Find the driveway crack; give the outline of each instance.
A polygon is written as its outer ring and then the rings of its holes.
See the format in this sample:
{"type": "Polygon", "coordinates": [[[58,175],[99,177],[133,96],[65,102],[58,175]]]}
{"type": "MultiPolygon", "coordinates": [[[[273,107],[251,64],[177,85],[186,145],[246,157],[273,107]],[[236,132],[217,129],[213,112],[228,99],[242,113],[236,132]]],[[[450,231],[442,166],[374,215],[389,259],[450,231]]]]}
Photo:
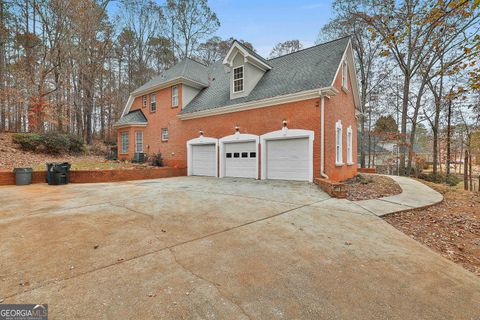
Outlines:
{"type": "Polygon", "coordinates": [[[230,297],[228,296],[218,288],[220,285],[219,283],[212,281],[199,274],[194,272],[188,268],[183,264],[179,262],[173,249],[171,248],[168,249],[172,256],[175,263],[185,271],[190,274],[199,279],[212,285],[220,295],[221,296],[240,309],[240,310],[248,319],[252,319],[251,318],[245,310],[237,303],[230,297]]]}

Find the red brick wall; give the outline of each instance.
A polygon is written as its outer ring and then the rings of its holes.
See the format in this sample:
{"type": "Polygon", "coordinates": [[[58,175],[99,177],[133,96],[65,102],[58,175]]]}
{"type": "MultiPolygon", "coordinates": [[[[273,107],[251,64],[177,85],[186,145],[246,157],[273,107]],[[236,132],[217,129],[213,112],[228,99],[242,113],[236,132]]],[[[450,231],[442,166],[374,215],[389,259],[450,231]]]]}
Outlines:
{"type": "Polygon", "coordinates": [[[340,68],[336,79],[333,85],[340,91],[337,95],[331,99],[325,99],[325,173],[329,176],[330,180],[337,181],[342,181],[352,177],[357,174],[357,131],[353,93],[352,93],[350,81],[348,81],[348,85],[349,90],[346,92],[342,90],[341,83],[341,77],[342,73],[340,68]],[[342,157],[345,164],[341,166],[336,166],[336,156],[335,152],[336,146],[336,122],[340,119],[343,127],[342,132],[343,137],[342,144],[343,150],[342,157]],[[352,129],[353,140],[352,151],[353,165],[347,165],[347,128],[351,125],[352,129]]]}
{"type": "MultiPolygon", "coordinates": [[[[320,178],[320,98],[284,104],[276,106],[188,120],[179,120],[176,116],[181,111],[181,107],[171,108],[171,87],[157,91],[156,99],[157,103],[156,112],[150,113],[149,108],[149,94],[147,108],[142,108],[142,97],[137,97],[132,104],[131,110],[142,109],[148,119],[148,126],[144,128],[133,128],[119,129],[119,133],[125,130],[129,131],[129,154],[119,154],[119,159],[131,160],[133,158],[134,148],[135,131],[140,130],[144,131],[144,152],[151,154],[160,152],[167,166],[183,168],[187,167],[186,141],[198,137],[201,129],[206,137],[220,138],[234,133],[236,124],[240,127],[240,132],[259,135],[282,129],[282,120],[286,119],[290,129],[303,129],[315,131],[314,152],[314,178],[320,178]],[[161,128],[168,128],[169,134],[169,142],[161,142],[161,128]]],[[[325,99],[325,172],[332,180],[336,181],[348,179],[356,174],[356,120],[352,92],[345,93],[341,88],[341,71],[334,84],[339,91],[338,95],[329,99],[325,99]],[[354,165],[335,166],[335,122],[340,118],[343,125],[343,144],[344,154],[343,158],[346,163],[346,137],[347,127],[351,124],[353,135],[353,144],[352,148],[354,165]]],[[[182,89],[179,85],[179,106],[182,104],[182,89]]],[[[119,153],[120,149],[120,134],[118,134],[119,153]]]]}
{"type": "MultiPolygon", "coordinates": [[[[161,167],[159,168],[131,169],[103,170],[74,170],[70,171],[70,183],[90,183],[109,182],[128,181],[132,180],[153,179],[171,177],[182,176],[186,176],[186,169],[182,168],[176,168],[161,167]]],[[[4,172],[0,172],[0,185],[15,185],[15,177],[14,172],[6,171],[4,172]]],[[[32,175],[32,183],[46,183],[46,171],[34,171],[32,175]]]]}

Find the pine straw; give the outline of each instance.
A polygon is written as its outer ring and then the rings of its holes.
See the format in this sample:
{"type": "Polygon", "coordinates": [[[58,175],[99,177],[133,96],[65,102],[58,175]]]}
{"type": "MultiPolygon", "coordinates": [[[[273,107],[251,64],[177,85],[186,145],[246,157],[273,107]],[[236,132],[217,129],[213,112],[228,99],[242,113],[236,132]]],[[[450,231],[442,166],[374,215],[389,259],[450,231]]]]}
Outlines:
{"type": "Polygon", "coordinates": [[[394,180],[389,177],[385,176],[369,174],[360,174],[346,181],[347,193],[347,199],[352,201],[374,199],[398,194],[402,192],[401,188],[394,180]]]}

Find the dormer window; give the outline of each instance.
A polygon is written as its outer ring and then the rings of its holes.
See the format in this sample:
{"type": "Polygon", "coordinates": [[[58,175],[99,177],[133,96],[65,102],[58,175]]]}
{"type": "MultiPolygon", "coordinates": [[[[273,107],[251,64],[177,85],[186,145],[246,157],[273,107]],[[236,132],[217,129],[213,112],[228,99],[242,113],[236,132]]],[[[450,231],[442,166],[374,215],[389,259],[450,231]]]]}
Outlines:
{"type": "Polygon", "coordinates": [[[233,91],[234,93],[243,92],[244,88],[244,67],[242,66],[240,66],[233,69],[233,91]]]}

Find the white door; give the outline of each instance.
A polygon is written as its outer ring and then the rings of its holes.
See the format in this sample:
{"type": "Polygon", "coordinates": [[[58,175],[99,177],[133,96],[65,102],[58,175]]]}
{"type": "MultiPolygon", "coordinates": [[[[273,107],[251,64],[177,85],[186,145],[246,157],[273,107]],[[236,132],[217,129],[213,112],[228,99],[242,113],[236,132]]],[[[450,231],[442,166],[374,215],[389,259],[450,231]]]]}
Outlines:
{"type": "Polygon", "coordinates": [[[216,148],[215,144],[208,144],[204,145],[192,145],[192,175],[205,176],[217,176],[216,171],[216,148]]]}
{"type": "Polygon", "coordinates": [[[253,142],[245,142],[225,143],[224,154],[223,156],[225,161],[225,177],[232,177],[257,178],[257,162],[257,149],[256,142],[252,141],[253,142]]]}
{"type": "Polygon", "coordinates": [[[266,140],[266,178],[269,179],[293,180],[304,181],[309,181],[310,164],[309,157],[309,138],[295,138],[293,139],[266,140]]]}

